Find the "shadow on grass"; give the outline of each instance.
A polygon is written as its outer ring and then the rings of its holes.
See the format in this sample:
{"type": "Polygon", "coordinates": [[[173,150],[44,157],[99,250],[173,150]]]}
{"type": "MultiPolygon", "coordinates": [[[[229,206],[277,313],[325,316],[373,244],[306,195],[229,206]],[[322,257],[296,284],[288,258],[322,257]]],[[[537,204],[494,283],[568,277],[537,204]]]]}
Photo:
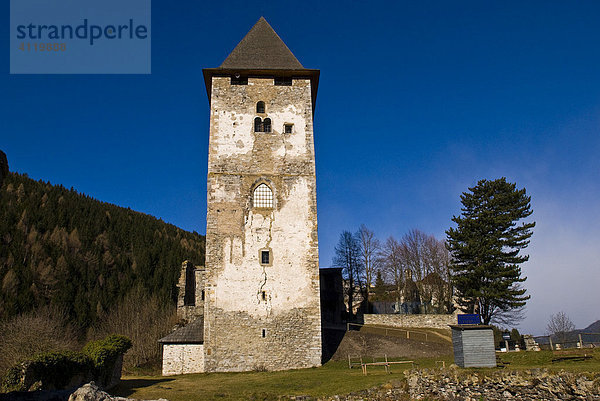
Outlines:
{"type": "Polygon", "coordinates": [[[139,389],[155,385],[161,383],[167,383],[174,380],[170,378],[159,378],[155,379],[122,379],[118,385],[111,389],[110,393],[117,396],[126,397],[134,393],[139,389]]]}

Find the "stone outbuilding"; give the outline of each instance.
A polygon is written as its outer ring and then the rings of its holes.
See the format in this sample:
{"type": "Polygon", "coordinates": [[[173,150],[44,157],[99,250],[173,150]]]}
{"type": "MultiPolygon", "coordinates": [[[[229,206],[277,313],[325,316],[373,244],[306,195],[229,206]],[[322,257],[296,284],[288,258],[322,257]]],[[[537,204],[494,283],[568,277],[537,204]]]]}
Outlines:
{"type": "Polygon", "coordinates": [[[178,329],[158,341],[162,344],[163,354],[162,375],[173,375],[204,372],[204,322],[202,316],[192,322],[178,329]]]}

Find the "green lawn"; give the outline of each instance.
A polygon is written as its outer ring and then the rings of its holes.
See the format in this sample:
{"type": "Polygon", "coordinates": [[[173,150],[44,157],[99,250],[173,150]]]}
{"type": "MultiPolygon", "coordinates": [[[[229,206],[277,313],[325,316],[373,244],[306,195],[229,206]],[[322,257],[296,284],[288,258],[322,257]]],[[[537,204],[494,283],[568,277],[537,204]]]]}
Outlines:
{"type": "MultiPolygon", "coordinates": [[[[349,369],[347,362],[330,362],[321,367],[277,372],[213,373],[163,377],[157,376],[125,376],[120,385],[111,390],[111,394],[141,399],[151,399],[166,398],[172,401],[197,400],[221,400],[225,399],[242,400],[254,399],[259,400],[277,399],[280,395],[300,395],[321,396],[348,393],[365,389],[403,378],[402,371],[410,367],[402,365],[392,368],[392,374],[386,374],[383,367],[370,367],[367,377],[363,375],[360,367],[349,369]]],[[[436,359],[418,361],[420,367],[434,367],[436,359]]],[[[447,363],[451,363],[451,356],[443,358],[447,363]]]]}
{"type": "MultiPolygon", "coordinates": [[[[330,362],[318,368],[276,372],[219,373],[198,374],[164,377],[158,376],[125,376],[120,385],[111,390],[111,394],[141,399],[151,399],[166,398],[172,401],[201,400],[272,400],[284,395],[298,395],[321,396],[340,394],[346,394],[403,379],[403,370],[408,369],[402,365],[392,367],[392,374],[386,374],[383,367],[370,367],[367,376],[363,376],[360,368],[349,369],[347,362],[330,362]]],[[[563,370],[578,372],[600,372],[600,350],[595,350],[593,359],[583,361],[564,361],[553,363],[551,351],[509,353],[498,354],[505,367],[496,369],[518,369],[547,368],[554,371],[563,370]]],[[[453,361],[453,356],[449,355],[439,358],[415,360],[418,368],[436,368],[436,361],[444,360],[448,367],[453,361]]],[[[472,369],[480,372],[493,371],[494,369],[472,369]]]]}
{"type": "Polygon", "coordinates": [[[558,371],[563,370],[575,372],[600,372],[600,348],[587,350],[593,355],[593,358],[585,360],[567,360],[552,362],[552,351],[526,352],[521,352],[499,353],[500,360],[506,363],[505,369],[521,369],[546,368],[552,371],[558,371]]]}

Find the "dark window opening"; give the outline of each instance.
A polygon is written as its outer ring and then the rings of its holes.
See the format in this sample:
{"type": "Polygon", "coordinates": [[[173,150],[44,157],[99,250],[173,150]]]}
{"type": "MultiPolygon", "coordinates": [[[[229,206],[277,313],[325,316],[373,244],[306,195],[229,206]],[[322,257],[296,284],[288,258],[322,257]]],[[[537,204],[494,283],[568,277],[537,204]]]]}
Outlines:
{"type": "Polygon", "coordinates": [[[264,129],[262,120],[260,117],[256,117],[254,120],[254,132],[264,132],[264,129]]]}
{"type": "Polygon", "coordinates": [[[248,78],[243,76],[238,75],[240,74],[236,74],[232,76],[231,77],[231,85],[247,85],[248,83],[248,78]]]}
{"type": "Polygon", "coordinates": [[[271,132],[271,119],[269,118],[265,118],[263,124],[264,131],[262,132],[271,132]]]}
{"type": "Polygon", "coordinates": [[[269,264],[270,262],[270,252],[268,251],[261,251],[261,264],[269,264]]]}
{"type": "Polygon", "coordinates": [[[185,278],[185,284],[184,305],[187,306],[195,306],[195,268],[191,264],[186,267],[185,278]]]}
{"type": "Polygon", "coordinates": [[[291,134],[293,130],[293,124],[285,124],[284,127],[284,132],[287,134],[291,134]]]}
{"type": "Polygon", "coordinates": [[[265,338],[266,336],[266,329],[262,329],[262,338],[265,338]]]}
{"type": "Polygon", "coordinates": [[[277,86],[292,86],[292,78],[290,77],[275,77],[274,80],[274,84],[277,86]]]}
{"type": "Polygon", "coordinates": [[[201,293],[201,300],[204,301],[205,299],[205,290],[202,290],[201,293]]]}
{"type": "Polygon", "coordinates": [[[259,113],[265,113],[265,103],[263,101],[259,101],[257,104],[256,108],[256,112],[259,113]]]}

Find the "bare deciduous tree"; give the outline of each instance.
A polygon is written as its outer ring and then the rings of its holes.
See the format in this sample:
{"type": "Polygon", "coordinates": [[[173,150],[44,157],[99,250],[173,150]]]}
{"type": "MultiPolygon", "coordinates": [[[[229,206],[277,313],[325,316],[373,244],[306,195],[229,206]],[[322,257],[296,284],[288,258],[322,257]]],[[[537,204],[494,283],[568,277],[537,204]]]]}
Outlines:
{"type": "Polygon", "coordinates": [[[425,263],[424,256],[425,252],[424,247],[427,239],[427,235],[418,229],[411,229],[408,233],[403,236],[401,241],[402,251],[406,266],[411,270],[413,279],[417,282],[423,279],[426,275],[430,273],[429,268],[425,263]]]}
{"type": "Polygon", "coordinates": [[[102,317],[98,323],[90,329],[88,336],[92,340],[103,338],[110,334],[119,334],[129,337],[133,343],[133,347],[124,355],[124,368],[126,369],[160,362],[161,350],[157,340],[169,333],[176,322],[175,308],[169,303],[161,302],[157,296],[149,296],[140,290],[133,290],[115,307],[102,317]]]}
{"type": "Polygon", "coordinates": [[[400,243],[402,262],[410,271],[419,291],[424,313],[435,312],[451,312],[452,304],[452,288],[450,282],[449,267],[450,257],[443,241],[438,240],[432,235],[427,234],[417,229],[411,229],[402,239],[400,243]]]}
{"type": "Polygon", "coordinates": [[[424,276],[424,280],[421,282],[422,290],[430,301],[432,305],[436,308],[438,313],[449,313],[453,311],[453,303],[452,301],[453,293],[450,274],[450,255],[445,245],[445,242],[437,239],[432,235],[428,235],[425,240],[423,256],[424,260],[423,264],[428,267],[429,274],[424,276]]]}
{"type": "Polygon", "coordinates": [[[559,342],[564,344],[568,340],[568,335],[571,331],[575,330],[575,326],[566,313],[562,311],[558,312],[558,313],[551,315],[546,329],[549,335],[554,336],[559,342]]]}
{"type": "Polygon", "coordinates": [[[369,292],[373,283],[379,263],[378,253],[380,249],[380,245],[379,241],[375,236],[374,232],[370,230],[364,225],[361,225],[357,234],[359,241],[360,251],[360,255],[363,267],[365,279],[365,288],[364,297],[369,312],[370,312],[369,299],[369,292]]]}
{"type": "Polygon", "coordinates": [[[18,362],[32,357],[39,353],[66,350],[77,350],[80,345],[77,340],[78,336],[73,327],[68,324],[68,314],[63,310],[50,306],[44,306],[30,312],[16,316],[0,323],[0,376],[9,368],[18,362]]]}
{"type": "Polygon", "coordinates": [[[352,321],[354,315],[353,308],[355,297],[355,288],[358,287],[362,291],[364,281],[363,274],[363,267],[360,256],[360,242],[357,235],[353,234],[348,231],[344,231],[341,235],[338,243],[335,248],[335,255],[333,261],[333,267],[342,268],[343,275],[347,282],[348,312],[352,321]]]}
{"type": "Polygon", "coordinates": [[[382,270],[387,280],[393,283],[396,289],[396,303],[398,307],[400,304],[400,299],[401,291],[404,285],[404,271],[405,267],[402,255],[402,251],[400,243],[392,236],[390,236],[381,247],[379,254],[380,256],[382,270]]]}

